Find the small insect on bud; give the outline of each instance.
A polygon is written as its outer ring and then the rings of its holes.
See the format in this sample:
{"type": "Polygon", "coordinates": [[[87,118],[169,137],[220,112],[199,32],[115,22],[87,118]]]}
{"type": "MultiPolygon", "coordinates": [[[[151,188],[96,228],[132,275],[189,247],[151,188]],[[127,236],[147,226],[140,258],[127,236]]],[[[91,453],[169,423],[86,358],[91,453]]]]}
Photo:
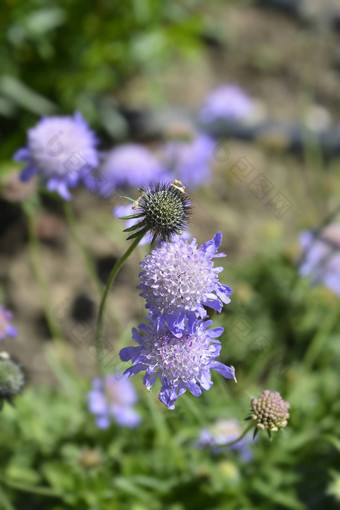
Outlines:
{"type": "Polygon", "coordinates": [[[140,191],[141,195],[134,203],[132,207],[136,213],[120,219],[139,219],[138,223],[124,230],[126,232],[133,232],[127,239],[131,239],[142,236],[151,231],[153,238],[152,243],[156,240],[169,241],[175,235],[179,235],[187,228],[191,209],[191,203],[189,198],[182,183],[176,180],[172,183],[160,184],[154,185],[147,189],[143,187],[140,191]]]}
{"type": "Polygon", "coordinates": [[[254,432],[254,438],[258,430],[267,430],[269,437],[271,437],[271,432],[275,432],[287,426],[289,416],[290,416],[288,411],[290,407],[290,403],[283,400],[279,392],[273,392],[266,390],[256,399],[251,399],[251,413],[249,419],[256,421],[256,428],[254,432]]]}
{"type": "Polygon", "coordinates": [[[7,400],[7,401],[11,402],[12,398],[20,392],[24,384],[24,376],[22,371],[20,367],[10,359],[9,355],[5,352],[1,352],[0,355],[0,408],[3,404],[3,401],[7,400]]]}

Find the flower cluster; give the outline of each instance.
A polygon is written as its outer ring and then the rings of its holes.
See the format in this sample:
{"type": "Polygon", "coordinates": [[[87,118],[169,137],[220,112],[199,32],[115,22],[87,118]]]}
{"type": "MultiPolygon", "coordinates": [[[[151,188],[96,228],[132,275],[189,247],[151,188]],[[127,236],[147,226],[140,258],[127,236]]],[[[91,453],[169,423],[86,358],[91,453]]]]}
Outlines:
{"type": "MultiPolygon", "coordinates": [[[[153,151],[138,143],[124,143],[100,155],[97,150],[98,139],[79,112],[71,116],[54,116],[43,118],[32,128],[28,130],[26,146],[18,150],[14,156],[15,160],[26,163],[21,173],[21,179],[28,182],[34,174],[38,175],[49,191],[55,191],[67,201],[71,198],[69,189],[82,183],[91,191],[102,197],[108,198],[119,188],[148,186],[161,180],[168,182],[174,179],[181,180],[190,189],[204,184],[209,179],[216,143],[212,137],[203,131],[196,131],[191,123],[176,131],[171,124],[165,128],[165,142],[160,144],[157,151],[153,151]]],[[[208,124],[216,120],[240,121],[249,116],[253,109],[253,102],[239,87],[225,84],[207,96],[200,111],[199,118],[202,124],[208,124]]]]}
{"type": "Polygon", "coordinates": [[[96,148],[97,142],[96,137],[80,114],[76,113],[73,117],[54,116],[42,119],[37,125],[28,131],[28,137],[27,146],[18,150],[14,157],[15,160],[25,162],[26,165],[21,174],[21,179],[25,181],[30,179],[34,174],[38,174],[46,185],[49,191],[55,191],[67,201],[71,198],[69,188],[75,186],[89,174],[90,170],[98,166],[98,156],[96,148]]]}
{"type": "Polygon", "coordinates": [[[269,434],[287,426],[289,416],[290,416],[288,411],[290,407],[289,402],[283,400],[283,399],[278,391],[273,392],[266,390],[256,399],[251,399],[251,413],[250,418],[256,422],[256,429],[262,430],[266,429],[269,434]]]}
{"type": "Polygon", "coordinates": [[[184,332],[182,336],[178,338],[166,327],[160,327],[158,321],[149,319],[147,324],[140,324],[139,330],[133,329],[133,337],[139,346],[123,348],[120,353],[122,361],[132,361],[133,365],[124,372],[129,376],[145,370],[144,383],[149,390],[156,380],[160,378],[161,386],[159,398],[169,409],[174,409],[174,403],[187,389],[196,397],[201,396],[202,390],[208,390],[212,385],[210,370],[214,369],[227,378],[235,378],[235,372],[233,367],[228,367],[216,360],[221,350],[221,342],[215,339],[222,334],[224,328],[207,329],[213,321],[197,322],[194,333],[184,332]]]}
{"type": "Polygon", "coordinates": [[[95,192],[104,197],[110,197],[117,188],[146,186],[156,182],[163,178],[166,178],[166,171],[150,150],[139,144],[133,143],[128,143],[117,147],[108,152],[105,156],[101,166],[96,175],[89,174],[85,180],[85,184],[90,190],[95,192]]]}
{"type": "Polygon", "coordinates": [[[340,296],[340,223],[332,223],[323,228],[318,235],[308,231],[302,232],[300,236],[300,242],[303,252],[303,259],[300,265],[299,270],[301,276],[310,276],[312,284],[317,284],[322,283],[336,294],[340,296]]]}
{"type": "Polygon", "coordinates": [[[170,242],[160,242],[141,264],[142,271],[140,275],[141,283],[138,287],[146,301],[146,306],[150,315],[146,324],[140,324],[139,330],[133,329],[133,337],[138,346],[123,348],[120,353],[122,361],[131,361],[133,365],[124,372],[130,376],[145,370],[144,384],[149,389],[159,377],[161,385],[159,399],[170,409],[174,409],[174,404],[180,395],[188,389],[194,396],[200,396],[203,390],[207,390],[212,386],[211,369],[219,372],[226,378],[235,378],[235,371],[233,367],[229,367],[216,360],[220,353],[222,343],[217,339],[223,332],[223,328],[209,328],[213,322],[207,319],[205,306],[221,312],[223,303],[229,303],[232,290],[219,282],[218,275],[223,268],[214,266],[213,258],[226,255],[217,252],[222,240],[222,233],[217,233],[214,238],[199,247],[195,239],[189,242],[178,236],[170,242]]]}
{"type": "Polygon", "coordinates": [[[250,97],[239,87],[235,85],[222,85],[211,93],[205,100],[200,113],[200,120],[205,123],[208,123],[220,120],[233,121],[241,121],[249,116],[252,112],[254,108],[254,104],[250,97]]]}
{"type": "Polygon", "coordinates": [[[206,317],[207,313],[204,307],[209,307],[221,313],[223,303],[229,303],[232,290],[219,282],[218,275],[223,269],[222,267],[214,267],[213,258],[226,256],[224,253],[216,253],[222,242],[222,234],[218,232],[213,239],[198,247],[195,239],[189,242],[179,238],[172,243],[163,243],[157,246],[150,255],[146,256],[145,260],[141,264],[142,271],[139,275],[142,283],[137,287],[141,290],[141,295],[146,301],[146,306],[153,317],[159,317],[161,324],[166,324],[175,336],[181,336],[187,327],[189,333],[194,332],[196,319],[206,317]]]}
{"type": "Polygon", "coordinates": [[[118,374],[106,375],[103,379],[95,378],[92,383],[92,389],[88,395],[88,405],[90,412],[96,416],[96,423],[99,428],[105,429],[109,427],[112,419],[120,426],[133,427],[138,426],[141,420],[140,415],[132,408],[137,401],[137,396],[134,388],[132,384],[126,376],[118,374]]]}
{"type": "Polygon", "coordinates": [[[191,133],[186,137],[175,137],[166,142],[163,148],[162,155],[163,164],[167,168],[169,173],[172,177],[181,181],[189,188],[194,188],[202,185],[208,181],[210,177],[211,166],[214,153],[216,147],[216,143],[214,139],[205,133],[191,133]]]}

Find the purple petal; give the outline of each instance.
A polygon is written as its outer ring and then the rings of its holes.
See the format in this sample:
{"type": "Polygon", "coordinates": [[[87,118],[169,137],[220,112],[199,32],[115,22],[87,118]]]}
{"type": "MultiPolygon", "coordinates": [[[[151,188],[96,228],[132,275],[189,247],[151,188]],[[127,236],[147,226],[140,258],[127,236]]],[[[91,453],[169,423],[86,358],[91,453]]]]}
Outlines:
{"type": "Polygon", "coordinates": [[[235,379],[235,370],[233,366],[229,367],[217,361],[215,361],[211,363],[210,368],[213,369],[218,372],[224,377],[230,379],[235,379]]]}
{"type": "Polygon", "coordinates": [[[25,182],[32,178],[31,177],[37,173],[37,169],[32,165],[29,165],[23,169],[20,175],[20,180],[24,182],[25,182]]]}
{"type": "Polygon", "coordinates": [[[202,390],[200,389],[198,385],[193,382],[190,381],[186,383],[187,387],[192,394],[196,397],[198,397],[202,394],[202,390]]]}
{"type": "Polygon", "coordinates": [[[126,362],[135,358],[135,357],[139,352],[139,347],[133,346],[129,347],[122,348],[119,354],[121,360],[125,362],[126,362]]]}

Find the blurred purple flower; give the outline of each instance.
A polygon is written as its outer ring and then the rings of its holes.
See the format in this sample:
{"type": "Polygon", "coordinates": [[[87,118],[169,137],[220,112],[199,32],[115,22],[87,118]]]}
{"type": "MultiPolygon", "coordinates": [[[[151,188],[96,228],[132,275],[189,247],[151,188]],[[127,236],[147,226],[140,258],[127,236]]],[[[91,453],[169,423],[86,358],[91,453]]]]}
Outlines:
{"type": "Polygon", "coordinates": [[[191,139],[174,139],[167,142],[164,147],[163,157],[163,161],[172,178],[180,180],[189,189],[206,184],[210,180],[212,160],[214,154],[216,143],[214,139],[205,133],[200,133],[191,139]]]}
{"type": "Polygon", "coordinates": [[[141,295],[146,301],[146,306],[150,311],[151,315],[159,320],[160,325],[167,324],[174,335],[180,337],[187,328],[189,334],[193,333],[197,319],[206,317],[207,313],[204,307],[209,307],[221,313],[223,303],[228,304],[230,300],[229,295],[233,292],[229,287],[219,282],[218,275],[224,268],[214,266],[213,258],[224,257],[225,253],[217,253],[222,241],[222,235],[219,231],[213,239],[198,247],[195,238],[190,243],[181,238],[174,239],[171,243],[164,242],[157,245],[155,249],[141,263],[142,272],[139,274],[141,283],[137,288],[141,290],[141,295]]]}
{"type": "Polygon", "coordinates": [[[117,187],[127,187],[125,186],[137,187],[146,186],[161,180],[165,177],[165,170],[151,152],[143,146],[135,143],[130,143],[116,147],[107,153],[99,170],[92,175],[89,175],[85,182],[86,186],[92,191],[96,192],[103,197],[107,197],[113,194],[117,187]]]}
{"type": "Polygon", "coordinates": [[[303,251],[303,259],[299,269],[300,275],[304,277],[309,275],[312,284],[318,284],[322,283],[340,297],[340,224],[335,223],[327,226],[317,235],[310,231],[303,231],[300,235],[300,245],[303,251]]]}
{"type": "Polygon", "coordinates": [[[120,352],[121,361],[132,361],[132,366],[126,370],[125,374],[131,376],[145,370],[144,383],[149,390],[159,376],[161,386],[159,397],[160,401],[170,409],[174,409],[176,400],[188,389],[196,397],[200,396],[203,390],[210,390],[212,383],[210,370],[216,370],[226,378],[235,378],[235,371],[233,367],[229,367],[217,361],[221,348],[221,342],[217,339],[223,332],[223,328],[206,329],[211,325],[213,321],[200,321],[196,323],[193,334],[185,332],[181,338],[175,337],[167,327],[160,327],[156,320],[149,319],[147,324],[140,324],[139,331],[133,328],[133,337],[139,346],[123,348],[120,352]]]}
{"type": "Polygon", "coordinates": [[[75,113],[73,117],[54,116],[41,119],[35,127],[28,130],[28,136],[27,147],[19,149],[14,156],[15,161],[26,161],[26,166],[21,174],[21,179],[25,181],[30,179],[34,174],[38,174],[46,185],[49,191],[57,191],[66,201],[71,198],[69,187],[74,187],[94,168],[98,165],[98,155],[96,150],[97,140],[94,133],[90,130],[87,123],[79,113],[75,113]]]}
{"type": "MultiPolygon", "coordinates": [[[[116,218],[120,218],[134,214],[136,210],[133,210],[132,205],[128,205],[124,206],[117,206],[113,209],[113,213],[116,218]]],[[[148,244],[152,242],[153,237],[153,233],[148,231],[139,243],[139,246],[143,246],[148,244]]],[[[128,228],[143,220],[141,219],[130,219],[125,221],[125,227],[128,228]]],[[[184,239],[190,239],[191,237],[190,233],[186,231],[180,237],[184,239]]]]}
{"type": "MultiPolygon", "coordinates": [[[[218,419],[211,428],[207,429],[205,428],[201,430],[201,433],[196,446],[203,447],[210,447],[213,453],[217,454],[221,452],[223,446],[239,437],[242,432],[239,422],[234,419],[218,419]]],[[[246,435],[244,438],[235,444],[229,447],[232,450],[237,451],[240,455],[241,459],[247,462],[252,459],[252,452],[250,447],[251,441],[246,435]]]]}
{"type": "Polygon", "coordinates": [[[13,316],[12,312],[8,310],[5,310],[0,304],[0,341],[2,341],[7,337],[13,337],[17,336],[17,329],[11,324],[11,320],[13,316]]]}
{"type": "Polygon", "coordinates": [[[252,111],[254,104],[250,97],[239,87],[235,85],[224,85],[213,91],[205,100],[199,115],[200,119],[203,123],[209,123],[219,120],[236,121],[240,121],[247,117],[252,111]]]}
{"type": "Polygon", "coordinates": [[[125,375],[116,374],[114,375],[106,375],[103,379],[95,378],[92,383],[92,389],[88,395],[88,405],[90,412],[96,416],[96,423],[99,428],[105,429],[109,427],[112,419],[120,426],[131,427],[135,427],[139,425],[141,421],[140,415],[134,410],[133,406],[138,400],[136,392],[132,383],[125,375]]]}

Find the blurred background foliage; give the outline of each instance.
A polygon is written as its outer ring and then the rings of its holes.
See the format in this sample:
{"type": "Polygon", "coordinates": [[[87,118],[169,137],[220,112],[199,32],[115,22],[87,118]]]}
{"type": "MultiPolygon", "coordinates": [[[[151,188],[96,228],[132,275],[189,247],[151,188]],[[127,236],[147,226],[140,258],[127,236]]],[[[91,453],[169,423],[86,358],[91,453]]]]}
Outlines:
{"type": "Polygon", "coordinates": [[[113,0],[101,0],[97,2],[75,0],[70,2],[66,0],[54,1],[34,0],[28,3],[12,0],[4,0],[1,7],[0,63],[1,67],[0,94],[0,114],[4,117],[2,131],[7,137],[0,156],[10,156],[18,143],[18,134],[15,129],[19,120],[22,129],[30,125],[35,115],[48,115],[59,112],[69,113],[80,110],[94,126],[110,132],[114,130],[116,101],[113,93],[120,89],[127,80],[139,72],[152,76],[165,68],[176,55],[191,55],[200,48],[205,33],[202,8],[204,1],[198,0],[180,2],[149,0],[128,0],[124,2],[113,0]]]}
{"type": "MultiPolygon", "coordinates": [[[[260,145],[231,142],[232,159],[245,155],[295,203],[291,214],[279,221],[251,195],[244,184],[232,180],[226,162],[217,162],[213,184],[195,192],[192,232],[203,243],[221,228],[228,257],[222,279],[235,290],[223,314],[213,316],[215,325],[225,327],[221,360],[237,368],[238,385],[214,376],[214,387],[197,400],[186,394],[179,399],[175,411],[169,411],[158,402],[156,389],[149,393],[136,376],[142,425],[134,431],[113,426],[107,431],[99,431],[87,409],[87,395],[95,365],[81,336],[93,332],[100,282],[106,279],[108,269],[125,248],[121,224],[111,218],[111,203],[103,203],[83,189],[76,193],[73,204],[75,224],[69,222],[61,204],[44,193],[22,206],[1,200],[1,246],[4,250],[0,283],[1,302],[9,302],[19,324],[20,337],[9,348],[27,371],[27,387],[13,407],[6,405],[0,416],[0,508],[36,510],[206,510],[337,509],[340,501],[339,426],[340,421],[339,390],[340,329],[339,298],[322,286],[311,288],[308,281],[298,278],[298,230],[318,224],[339,202],[339,159],[323,160],[319,147],[306,147],[305,154],[297,158],[278,150],[267,151],[260,145]],[[195,447],[201,430],[221,418],[236,418],[242,424],[249,411],[249,400],[266,388],[279,391],[292,404],[290,425],[270,442],[265,435],[252,445],[253,459],[245,463],[234,450],[217,454],[195,447]],[[50,316],[65,296],[71,304],[63,315],[50,316]]],[[[210,48],[215,47],[216,82],[242,80],[283,112],[283,120],[297,111],[293,89],[326,105],[338,102],[336,73],[320,67],[328,59],[314,60],[313,42],[321,35],[292,27],[283,15],[267,20],[263,10],[256,18],[253,2],[186,0],[125,0],[81,0],[3,0],[0,9],[0,155],[2,171],[13,171],[12,154],[23,144],[26,129],[35,124],[40,115],[69,114],[78,109],[100,134],[103,147],[130,136],[126,118],[134,113],[134,105],[120,102],[120,93],[141,75],[148,80],[154,105],[168,99],[161,87],[159,77],[175,68],[176,79],[190,100],[192,80],[201,81],[190,74],[198,59],[200,66],[210,48]],[[227,70],[222,67],[220,39],[231,41],[227,70]],[[277,48],[264,28],[274,20],[274,31],[283,38],[277,48]],[[293,42],[309,50],[289,53],[290,35],[293,42]],[[178,59],[190,62],[187,69],[173,67],[178,59]],[[219,11],[230,4],[241,11],[219,11]],[[321,80],[327,92],[318,90],[321,80]]],[[[115,349],[131,344],[130,331],[145,313],[136,291],[138,264],[146,252],[142,248],[121,273],[111,304],[115,349]]],[[[327,50],[334,42],[324,31],[321,36],[327,50]]],[[[114,359],[113,371],[125,368],[114,359]]],[[[199,75],[203,83],[206,78],[205,66],[199,75]]]]}

